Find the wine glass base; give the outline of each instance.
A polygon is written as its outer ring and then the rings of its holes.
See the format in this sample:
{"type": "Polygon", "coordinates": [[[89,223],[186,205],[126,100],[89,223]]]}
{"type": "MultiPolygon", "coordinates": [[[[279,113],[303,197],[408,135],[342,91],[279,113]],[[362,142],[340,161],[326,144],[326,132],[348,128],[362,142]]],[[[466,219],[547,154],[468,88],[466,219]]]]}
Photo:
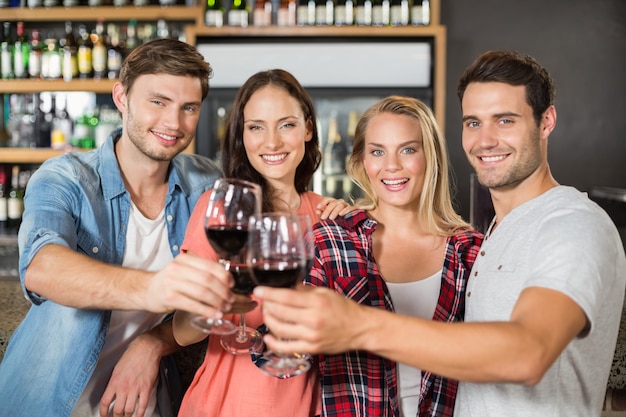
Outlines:
{"type": "Polygon", "coordinates": [[[233,323],[227,320],[223,319],[219,319],[196,316],[191,319],[192,326],[201,331],[208,334],[223,335],[227,335],[237,332],[237,327],[233,323]]]}
{"type": "Polygon", "coordinates": [[[225,350],[235,355],[241,355],[254,353],[258,354],[262,353],[264,344],[263,345],[262,335],[254,329],[249,327],[245,327],[245,330],[242,334],[240,326],[236,330],[233,334],[223,335],[220,339],[220,343],[225,350]]]}
{"type": "Polygon", "coordinates": [[[269,351],[260,359],[260,370],[265,374],[283,379],[293,377],[307,372],[311,367],[310,362],[304,358],[304,356],[297,353],[286,355],[282,355],[269,351]]]}

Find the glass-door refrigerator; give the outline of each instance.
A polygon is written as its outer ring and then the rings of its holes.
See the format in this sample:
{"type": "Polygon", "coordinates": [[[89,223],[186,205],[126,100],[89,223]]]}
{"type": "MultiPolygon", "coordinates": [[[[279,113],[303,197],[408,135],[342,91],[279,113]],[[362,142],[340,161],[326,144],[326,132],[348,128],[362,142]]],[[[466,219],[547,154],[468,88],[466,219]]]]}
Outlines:
{"type": "Polygon", "coordinates": [[[419,98],[433,108],[433,45],[428,40],[409,38],[369,41],[360,38],[336,40],[325,38],[272,39],[254,38],[223,38],[218,41],[198,39],[198,49],[212,66],[214,74],[210,81],[209,95],[203,104],[201,117],[197,133],[196,152],[219,160],[220,142],[224,134],[224,124],[238,88],[244,83],[247,78],[258,71],[276,68],[284,69],[292,73],[308,91],[315,103],[323,157],[321,166],[315,174],[311,186],[312,190],[323,195],[343,198],[349,201],[362,195],[361,190],[345,175],[345,161],[351,150],[355,125],[362,112],[381,98],[391,95],[404,95],[419,98]]]}

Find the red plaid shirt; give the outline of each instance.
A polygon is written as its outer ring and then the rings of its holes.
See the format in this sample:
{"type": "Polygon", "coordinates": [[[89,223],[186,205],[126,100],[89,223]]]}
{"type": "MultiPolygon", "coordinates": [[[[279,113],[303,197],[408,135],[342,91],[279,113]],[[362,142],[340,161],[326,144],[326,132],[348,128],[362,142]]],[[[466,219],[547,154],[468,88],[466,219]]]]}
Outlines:
{"type": "MultiPolygon", "coordinates": [[[[390,295],[374,261],[372,250],[372,234],[376,227],[376,222],[367,216],[366,211],[356,210],[343,217],[318,223],[314,228],[316,255],[310,275],[304,282],[311,285],[328,287],[359,303],[393,311],[390,295]]],[[[397,387],[397,368],[395,362],[365,351],[352,351],[338,355],[321,355],[317,357],[322,388],[323,416],[375,417],[396,417],[400,415],[397,387]]],[[[463,320],[466,283],[473,263],[482,241],[482,235],[473,231],[467,231],[448,238],[439,299],[433,319],[450,322],[463,320]]],[[[457,381],[422,371],[420,406],[418,416],[452,416],[457,388],[457,381]]]]}

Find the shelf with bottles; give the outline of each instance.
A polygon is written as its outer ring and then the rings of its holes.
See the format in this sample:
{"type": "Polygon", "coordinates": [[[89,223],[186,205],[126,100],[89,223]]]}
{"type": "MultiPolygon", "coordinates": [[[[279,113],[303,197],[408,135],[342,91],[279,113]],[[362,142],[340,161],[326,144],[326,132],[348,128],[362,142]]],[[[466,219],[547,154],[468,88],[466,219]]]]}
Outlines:
{"type": "Polygon", "coordinates": [[[172,21],[188,21],[201,26],[204,20],[203,6],[162,6],[150,5],[141,7],[133,6],[100,6],[94,7],[88,6],[64,7],[60,6],[54,7],[27,8],[23,7],[17,8],[3,8],[1,21],[55,22],[61,22],[69,20],[76,21],[95,21],[99,19],[121,21],[134,19],[144,21],[155,21],[161,19],[172,21]]]}

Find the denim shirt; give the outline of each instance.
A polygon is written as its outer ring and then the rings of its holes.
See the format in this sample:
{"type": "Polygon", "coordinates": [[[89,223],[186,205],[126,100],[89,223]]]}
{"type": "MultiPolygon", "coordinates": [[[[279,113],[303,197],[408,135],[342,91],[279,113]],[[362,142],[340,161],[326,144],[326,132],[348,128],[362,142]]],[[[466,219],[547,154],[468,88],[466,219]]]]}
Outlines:
{"type": "MultiPolygon", "coordinates": [[[[34,173],[27,186],[23,219],[19,234],[20,257],[19,262],[20,278],[25,295],[33,304],[23,321],[14,332],[0,367],[0,415],[16,417],[51,416],[60,417],[69,416],[77,400],[82,393],[96,365],[107,334],[111,311],[80,309],[62,306],[27,290],[24,285],[24,273],[36,253],[46,244],[60,244],[97,260],[121,266],[124,257],[127,226],[131,201],[121,176],[113,146],[121,135],[121,129],[115,130],[101,148],[83,153],[70,153],[48,160],[34,173]]],[[[211,187],[220,174],[218,167],[206,157],[181,153],[173,159],[170,167],[168,193],[165,204],[165,215],[172,256],[178,256],[190,215],[200,195],[211,187]]]]}

